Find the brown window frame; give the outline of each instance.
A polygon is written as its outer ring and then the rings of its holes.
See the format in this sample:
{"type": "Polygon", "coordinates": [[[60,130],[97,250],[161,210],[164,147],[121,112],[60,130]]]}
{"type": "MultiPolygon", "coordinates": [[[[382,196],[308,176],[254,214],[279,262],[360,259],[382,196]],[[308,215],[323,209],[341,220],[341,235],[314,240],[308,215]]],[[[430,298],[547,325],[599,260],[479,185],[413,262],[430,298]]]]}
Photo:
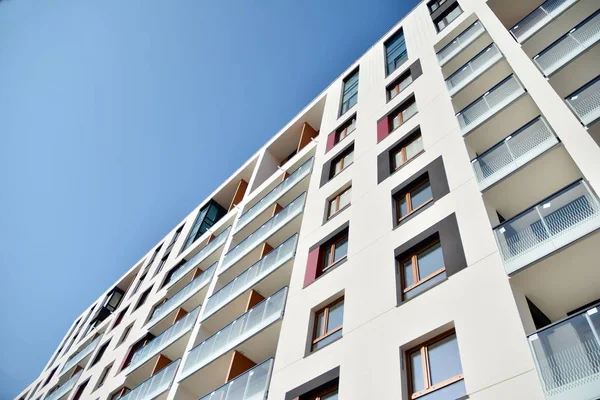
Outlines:
{"type": "Polygon", "coordinates": [[[308,395],[304,395],[299,398],[301,400],[322,400],[323,397],[331,394],[336,391],[340,392],[339,391],[339,386],[337,382],[334,384],[328,385],[324,388],[308,395]]]}
{"type": "Polygon", "coordinates": [[[415,135],[410,137],[406,142],[401,143],[399,147],[395,149],[391,152],[391,166],[392,172],[396,171],[403,166],[408,162],[412,160],[424,152],[424,148],[418,152],[414,154],[411,158],[407,158],[406,152],[406,148],[419,139],[422,140],[422,136],[419,130],[415,135]],[[398,165],[396,163],[396,156],[399,152],[402,157],[402,163],[398,165]]]}
{"type": "Polygon", "coordinates": [[[328,201],[327,206],[327,220],[331,219],[339,213],[347,208],[351,205],[351,201],[350,201],[345,205],[341,208],[340,209],[340,204],[341,196],[346,193],[352,189],[352,186],[349,186],[336,195],[336,196],[328,201]],[[331,209],[331,205],[334,201],[336,204],[336,209],[332,214],[331,209]]]}
{"type": "Polygon", "coordinates": [[[344,241],[348,242],[349,237],[348,230],[344,230],[337,235],[329,241],[322,245],[321,249],[323,255],[321,261],[320,259],[319,276],[327,272],[347,259],[347,253],[342,257],[335,261],[335,250],[343,240],[344,241]],[[329,247],[330,253],[329,260],[325,260],[325,252],[329,247]]]}
{"type": "Polygon", "coordinates": [[[341,153],[332,160],[331,167],[330,180],[341,173],[347,168],[354,163],[354,158],[348,165],[344,165],[344,161],[348,155],[354,153],[354,147],[352,146],[346,150],[341,153]],[[341,167],[336,174],[336,166],[341,163],[341,167]]]}
{"type": "Polygon", "coordinates": [[[431,383],[431,374],[429,366],[429,362],[428,347],[436,343],[453,335],[456,337],[455,329],[451,329],[406,351],[405,353],[405,357],[407,368],[408,387],[410,399],[415,399],[450,385],[464,379],[464,372],[441,382],[434,384],[431,383]],[[412,364],[410,355],[417,351],[421,351],[422,369],[425,389],[417,392],[413,392],[412,373],[412,364]]]}
{"type": "Polygon", "coordinates": [[[394,199],[396,211],[396,221],[399,223],[431,203],[434,200],[432,191],[432,197],[417,207],[413,209],[412,200],[412,193],[416,191],[421,188],[427,184],[431,187],[431,182],[428,176],[418,180],[416,183],[401,191],[394,196],[394,199]],[[405,200],[407,205],[407,213],[402,216],[401,213],[401,200],[405,200]]]}
{"type": "Polygon", "coordinates": [[[407,118],[403,120],[403,113],[407,110],[414,104],[416,104],[416,100],[413,96],[405,102],[397,109],[389,115],[388,123],[389,125],[389,133],[390,133],[399,128],[408,120],[414,116],[416,112],[407,118]],[[394,127],[394,120],[399,117],[399,125],[394,127]]]}
{"type": "Polygon", "coordinates": [[[445,264],[439,269],[435,271],[431,274],[421,279],[418,267],[418,256],[428,250],[438,245],[442,250],[440,237],[436,237],[435,239],[428,241],[414,250],[410,251],[410,255],[398,259],[398,266],[400,273],[402,291],[403,295],[437,276],[446,271],[445,264]],[[409,259],[411,262],[415,283],[407,287],[406,284],[403,271],[404,265],[409,259]]]}
{"type": "Polygon", "coordinates": [[[319,342],[327,338],[333,334],[343,329],[343,324],[330,331],[328,331],[328,318],[329,310],[334,306],[341,302],[344,302],[344,295],[338,299],[330,303],[324,307],[315,312],[314,313],[314,324],[311,343],[311,350],[319,342]],[[317,336],[317,330],[318,324],[317,325],[318,317],[321,313],[325,313],[324,314],[323,335],[317,336]]]}
{"type": "Polygon", "coordinates": [[[404,72],[389,85],[386,87],[387,101],[389,102],[397,96],[404,90],[414,82],[410,68],[404,72]],[[400,90],[400,84],[408,78],[412,80],[407,86],[400,90]],[[395,89],[397,89],[397,93],[392,96],[392,94],[395,89]]]}
{"type": "Polygon", "coordinates": [[[355,114],[349,118],[343,125],[336,130],[335,136],[335,140],[334,144],[338,143],[347,137],[351,134],[356,130],[356,114],[355,114]],[[354,125],[354,129],[352,131],[348,132],[349,127],[353,126],[351,125],[354,125]]]}

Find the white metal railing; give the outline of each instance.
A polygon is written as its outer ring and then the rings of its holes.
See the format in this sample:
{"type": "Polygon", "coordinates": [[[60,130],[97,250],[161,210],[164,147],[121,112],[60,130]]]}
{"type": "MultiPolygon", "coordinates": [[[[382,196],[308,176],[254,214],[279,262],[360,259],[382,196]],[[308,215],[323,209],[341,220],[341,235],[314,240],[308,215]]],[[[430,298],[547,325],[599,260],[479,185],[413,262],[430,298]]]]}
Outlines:
{"type": "Polygon", "coordinates": [[[275,359],[271,358],[245,372],[234,379],[226,383],[209,394],[199,400],[265,400],[268,389],[274,361],[275,359]]]}
{"type": "Polygon", "coordinates": [[[506,272],[510,274],[591,232],[600,227],[600,204],[595,194],[593,194],[584,181],[580,180],[509,220],[494,228],[495,237],[505,266],[506,272]]]}
{"type": "Polygon", "coordinates": [[[502,58],[502,54],[494,43],[492,43],[481,52],[474,57],[466,64],[445,80],[447,87],[451,96],[453,95],[462,89],[502,58]]]}
{"type": "Polygon", "coordinates": [[[539,376],[547,399],[552,400],[593,399],[600,397],[600,310],[597,306],[542,329],[529,337],[529,341],[539,376]]]}
{"type": "Polygon", "coordinates": [[[131,391],[118,399],[121,400],[152,400],[169,389],[172,383],[181,359],[177,359],[131,391]]]}
{"type": "Polygon", "coordinates": [[[510,29],[511,33],[519,43],[522,43],[533,35],[570,7],[579,0],[547,0],[516,24],[510,29]]]}
{"type": "Polygon", "coordinates": [[[566,100],[566,102],[585,126],[589,125],[600,118],[600,76],[595,79],[571,95],[566,100]]]}
{"type": "Polygon", "coordinates": [[[488,150],[472,161],[472,163],[481,191],[491,185],[527,163],[553,146],[558,143],[558,139],[544,119],[539,117],[534,120],[510,135],[501,142],[488,150]]]}
{"type": "Polygon", "coordinates": [[[441,66],[445,65],[450,60],[470,44],[482,34],[486,31],[485,30],[480,21],[477,21],[460,34],[451,42],[439,51],[437,54],[438,59],[441,66]]]}
{"type": "Polygon", "coordinates": [[[279,212],[238,244],[225,255],[219,269],[219,274],[239,260],[250,251],[263,242],[269,237],[284,226],[291,220],[297,216],[303,211],[306,194],[306,191],[279,212]]]}
{"type": "Polygon", "coordinates": [[[236,226],[236,232],[243,228],[259,214],[265,210],[290,189],[307,176],[309,175],[312,169],[314,158],[310,158],[279,184],[260,200],[240,216],[236,226]]]}
{"type": "Polygon", "coordinates": [[[210,282],[216,268],[216,263],[215,263],[201,274],[181,289],[177,293],[155,309],[148,323],[151,326],[162,319],[177,307],[180,305],[199,290],[210,282]]]}
{"type": "Polygon", "coordinates": [[[209,297],[206,301],[204,307],[203,320],[207,318],[222,307],[253,286],[258,282],[285,263],[294,257],[298,238],[298,234],[296,234],[270,252],[256,263],[247,269],[226,285],[209,297]]]}
{"type": "Polygon", "coordinates": [[[190,375],[203,367],[259,332],[281,318],[283,314],[287,292],[287,286],[280,290],[251,309],[247,312],[219,331],[205,340],[190,351],[186,361],[182,368],[182,379],[190,375]]]}
{"type": "Polygon", "coordinates": [[[197,307],[158,336],[153,339],[144,346],[135,352],[125,374],[128,374],[158,354],[168,346],[181,337],[192,328],[201,308],[197,307]]]}
{"type": "Polygon", "coordinates": [[[213,239],[209,244],[188,260],[174,273],[170,279],[168,286],[170,286],[176,282],[180,279],[186,274],[190,271],[194,269],[197,265],[205,259],[217,249],[223,245],[227,239],[230,231],[232,227],[228,227],[227,229],[213,239]]]}
{"type": "Polygon", "coordinates": [[[74,375],[56,390],[45,397],[45,400],[57,400],[61,398],[72,390],[77,382],[83,371],[80,371],[74,375]]]}
{"type": "Polygon", "coordinates": [[[591,47],[600,40],[600,12],[597,12],[574,28],[533,58],[533,60],[546,77],[548,76],[566,64],[587,49],[591,47]]]}
{"type": "Polygon", "coordinates": [[[513,74],[462,110],[456,114],[463,136],[485,121],[523,94],[525,90],[521,84],[513,74]]]}
{"type": "Polygon", "coordinates": [[[101,339],[101,335],[91,342],[81,350],[65,363],[61,371],[61,375],[62,375],[74,367],[86,357],[93,352],[101,339]]]}

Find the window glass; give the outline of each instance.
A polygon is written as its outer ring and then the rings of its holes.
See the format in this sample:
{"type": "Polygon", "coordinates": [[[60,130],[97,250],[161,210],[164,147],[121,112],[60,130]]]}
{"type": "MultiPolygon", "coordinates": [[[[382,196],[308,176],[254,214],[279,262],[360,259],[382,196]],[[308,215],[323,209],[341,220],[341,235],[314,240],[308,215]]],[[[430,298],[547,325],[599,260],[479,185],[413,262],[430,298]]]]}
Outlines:
{"type": "Polygon", "coordinates": [[[353,163],[353,151],[348,154],[348,155],[344,157],[344,167],[346,167],[351,164],[353,163]]]}
{"type": "Polygon", "coordinates": [[[322,400],[338,400],[338,391],[336,390],[337,391],[333,392],[321,397],[322,400]]]}
{"type": "Polygon", "coordinates": [[[417,111],[416,102],[413,101],[402,113],[404,121],[405,120],[406,120],[413,116],[417,111]]]}
{"type": "Polygon", "coordinates": [[[421,151],[423,150],[423,144],[422,137],[420,136],[414,140],[409,144],[406,147],[406,159],[409,160],[412,158],[421,151]]]}
{"type": "Polygon", "coordinates": [[[353,74],[344,81],[344,87],[342,99],[341,114],[345,113],[357,103],[358,89],[358,84],[359,72],[357,69],[353,74]]]}
{"type": "Polygon", "coordinates": [[[412,391],[416,392],[424,389],[424,383],[423,370],[422,359],[420,350],[413,352],[410,356],[411,367],[412,387],[412,391]]]}
{"type": "Polygon", "coordinates": [[[426,183],[419,187],[411,193],[411,201],[413,210],[421,206],[428,201],[432,199],[432,192],[431,187],[429,182],[426,183]]]}
{"type": "Polygon", "coordinates": [[[334,252],[334,262],[337,262],[347,254],[347,237],[341,241],[336,244],[334,252]]]}
{"type": "Polygon", "coordinates": [[[444,267],[443,254],[441,246],[439,242],[437,244],[418,255],[418,262],[419,274],[422,280],[437,271],[444,267]]]}
{"type": "Polygon", "coordinates": [[[312,347],[312,351],[317,350],[335,341],[341,337],[342,337],[342,328],[334,333],[314,343],[312,347]]]}
{"type": "Polygon", "coordinates": [[[343,309],[344,303],[340,302],[330,307],[328,315],[328,331],[331,331],[341,326],[343,322],[343,309]]]}
{"type": "Polygon", "coordinates": [[[404,281],[405,287],[409,287],[415,283],[412,261],[410,260],[409,260],[404,263],[403,267],[403,271],[404,281]]]}
{"type": "Polygon", "coordinates": [[[428,347],[429,353],[429,363],[431,374],[431,381],[433,385],[437,384],[462,373],[462,369],[456,335],[452,335],[437,342],[432,344],[428,347]]]}
{"type": "Polygon", "coordinates": [[[335,198],[329,202],[329,214],[327,215],[331,216],[334,215],[337,211],[337,198],[335,198]]]}
{"type": "Polygon", "coordinates": [[[407,58],[407,54],[405,40],[404,36],[402,31],[399,31],[391,38],[385,43],[386,51],[386,71],[388,75],[399,67],[407,58]]]}
{"type": "Polygon", "coordinates": [[[348,205],[350,202],[351,192],[351,188],[348,188],[347,190],[343,192],[340,196],[339,205],[339,209],[341,209],[348,205]]]}
{"type": "Polygon", "coordinates": [[[316,328],[317,336],[320,336],[320,333],[324,331],[325,325],[325,315],[324,311],[319,313],[318,312],[316,319],[316,328]]]}

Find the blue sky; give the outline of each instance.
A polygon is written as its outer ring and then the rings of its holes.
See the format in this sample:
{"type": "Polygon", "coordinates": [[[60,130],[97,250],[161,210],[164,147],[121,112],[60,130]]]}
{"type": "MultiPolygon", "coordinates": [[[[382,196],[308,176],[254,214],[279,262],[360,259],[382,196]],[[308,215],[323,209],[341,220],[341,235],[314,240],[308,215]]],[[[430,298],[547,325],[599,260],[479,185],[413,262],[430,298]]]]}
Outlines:
{"type": "Polygon", "coordinates": [[[4,0],[0,2],[0,213],[0,399],[12,398],[39,373],[74,319],[253,153],[414,6],[416,0],[171,0],[101,0],[4,0]]]}

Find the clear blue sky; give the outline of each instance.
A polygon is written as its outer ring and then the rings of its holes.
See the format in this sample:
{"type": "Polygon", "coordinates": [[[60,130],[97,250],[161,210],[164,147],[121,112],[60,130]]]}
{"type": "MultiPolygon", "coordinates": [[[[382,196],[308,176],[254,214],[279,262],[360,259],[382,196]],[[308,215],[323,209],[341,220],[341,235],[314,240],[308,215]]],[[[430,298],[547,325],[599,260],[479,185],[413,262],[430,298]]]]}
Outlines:
{"type": "Polygon", "coordinates": [[[11,398],[37,376],[75,318],[265,142],[413,7],[417,0],[102,0],[0,0],[0,273],[0,399],[11,398]]]}

